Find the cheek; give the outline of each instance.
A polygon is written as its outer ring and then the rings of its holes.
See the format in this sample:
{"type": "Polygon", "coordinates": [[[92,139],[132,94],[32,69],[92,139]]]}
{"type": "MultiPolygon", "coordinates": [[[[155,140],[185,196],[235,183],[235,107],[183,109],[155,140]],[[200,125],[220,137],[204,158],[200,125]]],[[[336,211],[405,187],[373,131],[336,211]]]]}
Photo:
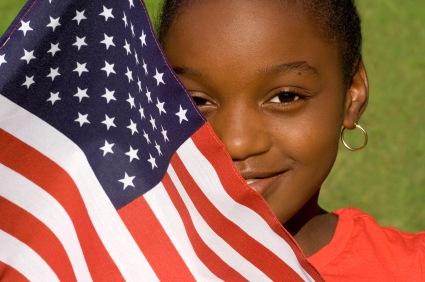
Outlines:
{"type": "Polygon", "coordinates": [[[342,114],[343,108],[341,103],[338,100],[331,103],[316,103],[299,115],[293,115],[295,116],[279,121],[272,130],[277,133],[275,142],[280,143],[280,148],[284,151],[286,156],[292,159],[305,169],[312,169],[311,174],[322,174],[326,171],[330,170],[336,157],[338,146],[342,120],[342,114]]]}
{"type": "Polygon", "coordinates": [[[286,120],[272,129],[275,133],[275,146],[279,147],[279,157],[291,159],[293,164],[292,170],[285,181],[281,183],[280,187],[267,197],[266,200],[279,221],[283,223],[293,216],[318,190],[328,175],[334,163],[337,154],[340,128],[340,118],[339,111],[330,113],[311,115],[286,120]]]}

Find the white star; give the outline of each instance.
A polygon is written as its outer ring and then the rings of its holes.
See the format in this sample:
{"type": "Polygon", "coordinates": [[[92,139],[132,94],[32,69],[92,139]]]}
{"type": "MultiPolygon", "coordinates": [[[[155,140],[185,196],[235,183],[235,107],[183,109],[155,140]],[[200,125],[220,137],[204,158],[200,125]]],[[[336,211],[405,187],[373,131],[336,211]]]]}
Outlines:
{"type": "Polygon", "coordinates": [[[129,98],[125,101],[129,102],[131,108],[131,110],[134,106],[135,108],[134,97],[131,96],[129,92],[128,95],[129,93],[129,98]]]}
{"type": "Polygon", "coordinates": [[[130,46],[127,42],[127,40],[125,40],[125,45],[123,47],[126,49],[127,55],[132,53],[131,52],[130,46]]]}
{"type": "Polygon", "coordinates": [[[79,73],[79,75],[80,77],[83,72],[88,72],[87,67],[86,69],[86,64],[88,63],[81,64],[77,62],[77,68],[72,71],[74,71],[79,73]]]}
{"type": "Polygon", "coordinates": [[[151,125],[152,123],[153,130],[156,129],[155,120],[155,118],[154,120],[150,114],[151,120],[150,118],[151,125]]]}
{"type": "Polygon", "coordinates": [[[29,52],[24,49],[24,56],[20,58],[22,59],[20,60],[26,60],[27,62],[28,65],[31,60],[37,58],[33,55],[34,51],[34,50],[29,52]]]}
{"type": "Polygon", "coordinates": [[[80,123],[80,127],[82,127],[84,123],[90,123],[87,118],[88,116],[88,114],[84,115],[83,115],[79,113],[78,112],[78,117],[75,121],[80,123]]]}
{"type": "Polygon", "coordinates": [[[134,28],[134,24],[133,26],[132,22],[130,22],[132,34],[133,39],[135,37],[134,28]]]}
{"type": "Polygon", "coordinates": [[[138,76],[138,80],[137,84],[139,88],[139,93],[143,91],[142,89],[141,82],[138,76]]]}
{"type": "Polygon", "coordinates": [[[26,32],[28,31],[32,31],[33,29],[29,26],[30,22],[29,20],[28,22],[22,21],[21,24],[22,24],[20,28],[18,29],[21,30],[22,30],[24,34],[24,36],[26,36],[26,32]]]}
{"type": "Polygon", "coordinates": [[[26,81],[21,85],[23,86],[27,86],[27,88],[28,90],[30,86],[35,83],[34,78],[33,80],[34,76],[30,77],[26,76],[26,81]]]}
{"type": "Polygon", "coordinates": [[[73,46],[77,46],[79,51],[82,46],[86,46],[89,45],[85,43],[85,38],[87,37],[79,38],[77,35],[76,37],[76,41],[73,45],[73,46]]]}
{"type": "Polygon", "coordinates": [[[119,182],[123,183],[124,185],[123,191],[124,190],[129,186],[135,187],[133,183],[133,178],[134,180],[135,176],[130,177],[130,175],[129,177],[125,171],[125,175],[124,179],[119,180],[119,182]]]}
{"type": "Polygon", "coordinates": [[[164,142],[169,141],[169,140],[167,136],[167,132],[161,125],[162,131],[161,132],[164,138],[164,142]]]}
{"type": "Polygon", "coordinates": [[[147,64],[145,63],[143,58],[142,57],[143,62],[143,66],[145,73],[145,75],[148,75],[147,64]]]}
{"type": "Polygon", "coordinates": [[[133,149],[131,145],[130,147],[130,151],[125,153],[126,156],[127,154],[130,158],[130,162],[134,159],[140,160],[139,159],[139,158],[137,154],[138,153],[138,149],[136,150],[133,149]]]}
{"type": "Polygon", "coordinates": [[[116,74],[116,73],[113,68],[114,66],[114,64],[109,64],[106,60],[105,63],[105,67],[100,70],[104,70],[107,74],[107,77],[109,77],[109,74],[112,73],[116,74]]]}
{"type": "Polygon", "coordinates": [[[136,52],[136,49],[134,49],[136,64],[137,65],[139,65],[140,64],[138,58],[138,56],[136,52]]]}
{"type": "Polygon", "coordinates": [[[144,110],[141,106],[139,102],[139,110],[141,117],[141,119],[145,118],[144,111],[144,110]]]}
{"type": "Polygon", "coordinates": [[[132,6],[133,8],[134,6],[133,0],[129,0],[130,6],[130,10],[132,6]]]}
{"type": "Polygon", "coordinates": [[[163,155],[160,149],[160,144],[159,146],[155,140],[155,148],[157,149],[159,156],[163,155]]]}
{"type": "Polygon", "coordinates": [[[107,9],[104,5],[103,8],[103,12],[100,14],[98,14],[105,17],[105,21],[106,21],[110,18],[114,18],[114,16],[112,14],[112,10],[114,9],[110,8],[112,9],[107,9]]]}
{"type": "Polygon", "coordinates": [[[112,148],[114,145],[114,143],[110,144],[105,140],[105,145],[99,149],[102,150],[103,150],[103,156],[104,156],[108,153],[112,153],[113,155],[114,151],[113,153],[112,148]]]}
{"type": "Polygon", "coordinates": [[[89,98],[90,98],[87,94],[87,90],[88,90],[87,88],[83,90],[78,87],[77,86],[78,90],[77,93],[74,95],[72,96],[77,97],[79,98],[79,102],[81,102],[81,101],[84,97],[89,98]]]}
{"type": "Polygon", "coordinates": [[[187,110],[183,110],[181,105],[180,104],[180,109],[178,113],[175,114],[178,116],[179,116],[180,125],[181,124],[183,120],[189,121],[188,120],[186,117],[186,114],[187,110]]]}
{"type": "Polygon", "coordinates": [[[144,134],[143,137],[147,140],[147,144],[150,144],[151,142],[149,139],[149,137],[147,133],[143,130],[144,134]]]}
{"type": "Polygon", "coordinates": [[[7,61],[5,59],[5,53],[4,55],[0,55],[0,67],[3,63],[7,63],[7,61]]]}
{"type": "Polygon", "coordinates": [[[46,26],[48,27],[52,27],[53,29],[54,32],[55,30],[55,28],[61,25],[59,22],[60,17],[59,17],[55,19],[53,19],[53,18],[49,16],[50,18],[50,23],[46,26]]]}
{"type": "Polygon", "coordinates": [[[147,46],[146,41],[146,34],[144,34],[144,30],[142,30],[142,34],[140,38],[139,38],[141,41],[142,48],[144,44],[145,45],[147,46]]]}
{"type": "Polygon", "coordinates": [[[51,48],[48,52],[48,53],[52,53],[52,57],[54,56],[56,52],[61,51],[58,47],[59,43],[55,44],[52,44],[51,42],[51,48]]]}
{"type": "Polygon", "coordinates": [[[159,111],[160,116],[162,111],[163,112],[166,114],[166,112],[164,108],[164,106],[165,102],[163,102],[161,103],[157,97],[157,102],[156,106],[157,106],[159,110],[159,111]]]}
{"type": "Polygon", "coordinates": [[[50,92],[50,98],[46,101],[50,101],[52,104],[53,106],[55,102],[59,100],[61,100],[61,98],[59,96],[59,92],[55,93],[50,92]]]}
{"type": "Polygon", "coordinates": [[[150,153],[149,155],[151,157],[147,160],[151,163],[152,167],[152,171],[153,170],[155,166],[157,169],[157,167],[155,158],[152,157],[150,153]]]}
{"type": "Polygon", "coordinates": [[[111,118],[109,118],[105,113],[105,120],[100,123],[102,123],[106,125],[107,126],[107,130],[109,130],[111,126],[116,127],[116,124],[115,126],[114,121],[115,117],[111,118]]]}
{"type": "Polygon", "coordinates": [[[165,83],[163,80],[163,77],[164,73],[158,73],[157,68],[156,71],[156,75],[154,77],[157,81],[157,85],[158,87],[160,83],[166,84],[165,83]]]}
{"type": "Polygon", "coordinates": [[[115,48],[115,44],[113,42],[113,36],[109,37],[105,34],[104,35],[104,40],[99,43],[102,43],[106,45],[106,46],[107,51],[110,46],[114,46],[115,48]]]}
{"type": "Polygon", "coordinates": [[[132,132],[132,136],[136,131],[138,134],[137,125],[136,123],[132,123],[134,122],[130,119],[131,124],[128,126],[126,127],[129,128],[132,132]]]}
{"type": "Polygon", "coordinates": [[[151,91],[150,93],[147,87],[147,91],[146,95],[148,99],[148,103],[151,102],[152,102],[151,95],[151,91]]]}
{"type": "Polygon", "coordinates": [[[127,18],[124,11],[123,14],[124,12],[124,17],[121,19],[124,21],[125,25],[126,28],[128,25],[127,20],[127,18]]]}
{"type": "Polygon", "coordinates": [[[111,102],[109,101],[111,100],[115,100],[116,102],[116,98],[114,96],[114,92],[116,91],[109,91],[106,87],[105,89],[106,93],[100,97],[103,97],[107,99],[107,103],[111,102]]]}
{"type": "Polygon", "coordinates": [[[131,72],[127,66],[127,73],[124,74],[128,77],[129,81],[130,84],[130,81],[133,81],[132,72],[132,70],[131,72]]]}
{"type": "Polygon", "coordinates": [[[51,68],[50,69],[50,74],[46,77],[51,77],[52,81],[53,81],[56,76],[60,76],[60,73],[58,71],[59,67],[55,69],[51,68]]]}
{"type": "Polygon", "coordinates": [[[75,20],[78,22],[78,26],[80,24],[81,20],[86,19],[87,19],[84,15],[85,10],[84,10],[81,12],[80,13],[77,9],[76,12],[76,16],[72,19],[75,20]]]}

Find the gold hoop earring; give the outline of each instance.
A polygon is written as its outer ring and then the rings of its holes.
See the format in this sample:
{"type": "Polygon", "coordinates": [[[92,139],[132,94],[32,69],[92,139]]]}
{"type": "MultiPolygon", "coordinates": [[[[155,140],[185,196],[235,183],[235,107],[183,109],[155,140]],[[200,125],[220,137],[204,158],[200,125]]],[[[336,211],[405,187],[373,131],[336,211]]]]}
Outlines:
{"type": "Polygon", "coordinates": [[[363,132],[365,140],[362,146],[358,148],[353,148],[348,145],[345,141],[344,136],[346,130],[345,126],[341,132],[341,140],[343,144],[347,149],[351,151],[355,151],[355,152],[363,150],[366,146],[368,142],[368,137],[367,133],[360,125],[356,124],[355,123],[356,128],[360,129],[363,132]]]}

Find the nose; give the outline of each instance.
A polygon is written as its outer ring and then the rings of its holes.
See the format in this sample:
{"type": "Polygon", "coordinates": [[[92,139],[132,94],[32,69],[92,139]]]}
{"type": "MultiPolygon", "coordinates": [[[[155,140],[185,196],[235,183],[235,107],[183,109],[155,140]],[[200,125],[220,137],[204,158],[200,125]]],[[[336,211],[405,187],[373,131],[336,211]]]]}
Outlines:
{"type": "Polygon", "coordinates": [[[268,151],[271,147],[272,142],[269,134],[267,134],[266,127],[262,120],[260,111],[252,107],[230,107],[220,109],[213,118],[209,120],[210,123],[214,131],[225,146],[228,152],[234,161],[239,160],[243,160],[251,156],[258,155],[268,151]]]}

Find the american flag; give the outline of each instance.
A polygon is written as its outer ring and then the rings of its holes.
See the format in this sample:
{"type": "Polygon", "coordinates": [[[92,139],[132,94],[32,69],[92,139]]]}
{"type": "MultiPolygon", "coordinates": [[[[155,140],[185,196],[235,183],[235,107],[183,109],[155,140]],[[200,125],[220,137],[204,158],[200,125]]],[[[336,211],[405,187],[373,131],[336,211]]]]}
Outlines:
{"type": "Polygon", "coordinates": [[[293,239],[277,221],[261,196],[249,188],[238,173],[226,151],[167,62],[152,29],[144,3],[136,0],[30,0],[0,40],[0,278],[9,281],[298,281],[324,281],[308,262],[293,239]]]}

